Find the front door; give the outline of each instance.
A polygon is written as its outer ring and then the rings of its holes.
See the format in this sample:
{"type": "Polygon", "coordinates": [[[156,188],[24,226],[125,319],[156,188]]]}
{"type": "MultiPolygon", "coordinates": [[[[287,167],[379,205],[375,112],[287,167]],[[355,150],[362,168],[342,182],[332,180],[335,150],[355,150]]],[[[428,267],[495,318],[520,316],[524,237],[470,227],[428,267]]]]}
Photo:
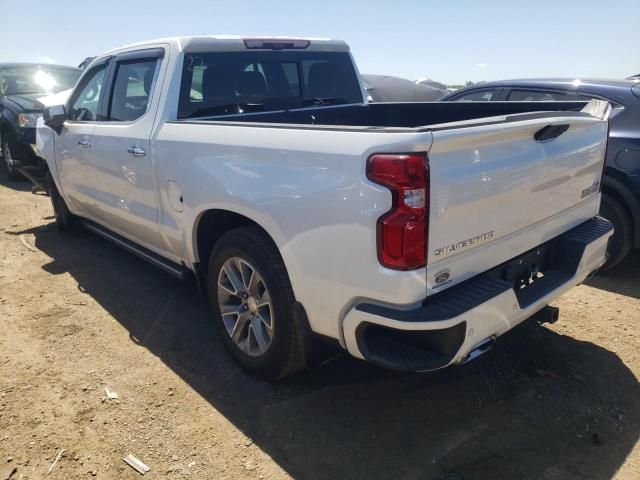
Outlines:
{"type": "Polygon", "coordinates": [[[67,118],[60,135],[56,135],[56,164],[63,191],[70,208],[75,212],[82,213],[91,218],[96,212],[98,187],[92,161],[92,138],[96,123],[99,119],[100,106],[104,92],[103,86],[106,79],[106,72],[109,64],[105,61],[91,69],[82,79],[79,87],[75,89],[67,107],[67,118]]]}

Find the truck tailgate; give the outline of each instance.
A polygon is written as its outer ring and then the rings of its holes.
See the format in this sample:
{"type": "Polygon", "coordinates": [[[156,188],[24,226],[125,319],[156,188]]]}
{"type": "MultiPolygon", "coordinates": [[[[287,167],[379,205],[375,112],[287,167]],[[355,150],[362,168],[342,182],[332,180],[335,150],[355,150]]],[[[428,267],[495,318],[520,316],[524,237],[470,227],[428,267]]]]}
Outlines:
{"type": "Polygon", "coordinates": [[[456,125],[433,129],[433,144],[429,151],[430,203],[427,280],[428,293],[436,293],[519,255],[564,232],[595,215],[599,205],[599,190],[607,138],[607,121],[609,109],[605,102],[592,102],[581,112],[554,112],[505,117],[501,123],[473,121],[456,125]]]}

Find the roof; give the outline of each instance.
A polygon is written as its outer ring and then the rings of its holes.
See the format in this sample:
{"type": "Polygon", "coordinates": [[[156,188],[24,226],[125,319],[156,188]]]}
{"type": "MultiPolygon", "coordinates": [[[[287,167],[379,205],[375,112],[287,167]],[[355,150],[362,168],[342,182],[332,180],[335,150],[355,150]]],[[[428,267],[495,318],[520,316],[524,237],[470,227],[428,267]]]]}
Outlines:
{"type": "Polygon", "coordinates": [[[517,79],[493,81],[478,83],[466,88],[476,88],[502,86],[537,86],[542,87],[546,86],[550,87],[555,86],[564,88],[586,86],[590,85],[597,86],[624,87],[632,87],[638,80],[627,79],[587,78],[526,78],[524,79],[517,79]]]}
{"type": "Polygon", "coordinates": [[[48,69],[60,69],[79,70],[78,68],[71,66],[54,64],[44,63],[15,62],[0,62],[0,68],[6,68],[29,67],[36,67],[48,69]]]}
{"type": "Polygon", "coordinates": [[[432,79],[428,78],[421,78],[417,80],[416,79],[415,83],[424,85],[441,90],[446,91],[450,90],[447,87],[444,83],[436,81],[432,79]]]}
{"type": "Polygon", "coordinates": [[[133,48],[161,44],[166,44],[175,45],[180,50],[185,50],[196,51],[205,49],[209,50],[216,47],[220,49],[229,50],[246,50],[244,40],[251,39],[278,40],[298,40],[309,41],[310,45],[304,50],[313,51],[349,51],[349,48],[345,41],[335,39],[310,37],[278,36],[232,35],[200,35],[198,36],[185,36],[161,38],[126,45],[103,53],[106,54],[113,53],[133,48]]]}

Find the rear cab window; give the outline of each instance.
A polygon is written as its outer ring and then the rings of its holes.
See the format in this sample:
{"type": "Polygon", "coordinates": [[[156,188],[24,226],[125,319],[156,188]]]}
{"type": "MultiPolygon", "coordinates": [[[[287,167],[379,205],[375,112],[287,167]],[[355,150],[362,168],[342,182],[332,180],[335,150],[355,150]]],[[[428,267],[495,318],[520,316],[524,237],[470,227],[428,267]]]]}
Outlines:
{"type": "Polygon", "coordinates": [[[362,93],[350,56],[346,52],[282,51],[245,52],[185,53],[182,73],[178,117],[183,118],[202,116],[213,116],[295,109],[314,106],[362,103],[362,93]]]}

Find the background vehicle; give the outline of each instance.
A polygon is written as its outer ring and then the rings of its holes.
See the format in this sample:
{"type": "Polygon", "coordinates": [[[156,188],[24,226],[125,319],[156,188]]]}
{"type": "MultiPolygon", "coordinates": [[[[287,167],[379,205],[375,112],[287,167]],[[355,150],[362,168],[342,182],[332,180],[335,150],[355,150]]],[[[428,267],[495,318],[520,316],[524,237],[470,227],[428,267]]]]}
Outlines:
{"type": "Polygon", "coordinates": [[[14,159],[19,161],[26,167],[38,170],[45,165],[39,161],[32,148],[35,144],[36,126],[37,119],[42,115],[42,106],[34,102],[39,97],[71,88],[80,76],[81,70],[71,67],[22,63],[5,63],[0,65],[0,142],[2,154],[10,178],[19,178],[20,174],[13,167],[14,159]]]}
{"type": "Polygon", "coordinates": [[[34,104],[35,108],[43,109],[48,106],[52,106],[59,105],[66,103],[68,99],[72,92],[72,89],[67,89],[56,93],[39,97],[35,100],[34,104]]]}
{"type": "Polygon", "coordinates": [[[381,75],[363,74],[362,79],[371,101],[378,102],[415,102],[434,101],[447,94],[447,90],[441,89],[411,81],[407,79],[393,76],[381,75]]]}
{"type": "Polygon", "coordinates": [[[571,79],[536,79],[532,80],[509,80],[483,83],[459,90],[443,98],[442,101],[566,101],[598,99],[605,99],[612,103],[613,109],[610,121],[610,136],[606,159],[606,164],[603,181],[603,195],[600,213],[614,223],[615,231],[609,246],[610,257],[605,268],[610,268],[624,259],[632,248],[640,248],[640,79],[633,80],[571,79]]]}
{"type": "Polygon", "coordinates": [[[445,94],[450,92],[449,88],[443,83],[432,79],[427,77],[419,78],[415,83],[431,87],[441,91],[445,94]]]}
{"type": "Polygon", "coordinates": [[[229,351],[247,370],[266,378],[279,378],[302,367],[314,334],[337,343],[353,355],[386,367],[407,370],[430,370],[465,362],[489,349],[495,338],[537,312],[554,322],[558,312],[544,307],[553,299],[602,266],[612,224],[596,216],[610,107],[607,102],[470,104],[430,103],[366,103],[360,79],[346,44],[338,40],[199,36],[167,39],[125,47],[97,57],[82,76],[66,105],[47,107],[37,145],[49,164],[51,195],[58,225],[62,230],[78,222],[182,279],[193,273],[210,300],[216,324],[229,351]]]}

